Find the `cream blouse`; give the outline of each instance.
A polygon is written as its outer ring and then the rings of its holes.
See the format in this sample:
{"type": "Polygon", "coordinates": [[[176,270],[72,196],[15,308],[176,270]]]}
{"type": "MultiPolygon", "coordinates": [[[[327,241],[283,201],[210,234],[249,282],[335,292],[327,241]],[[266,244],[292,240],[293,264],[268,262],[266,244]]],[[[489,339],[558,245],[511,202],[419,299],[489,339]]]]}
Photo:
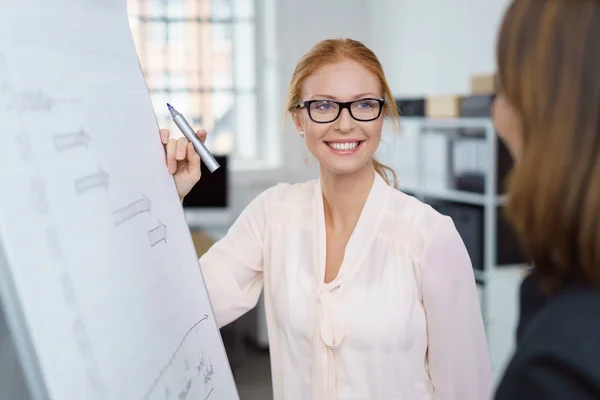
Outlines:
{"type": "Polygon", "coordinates": [[[279,184],[265,191],[250,203],[231,227],[227,235],[211,247],[199,260],[219,327],[228,324],[255,306],[263,286],[271,361],[274,399],[298,400],[369,399],[391,400],[400,399],[482,400],[490,398],[493,388],[489,356],[473,271],[467,251],[450,218],[437,213],[429,206],[387,185],[378,174],[347,247],[337,279],[324,284],[326,237],[322,194],[319,180],[298,184],[279,184]]]}

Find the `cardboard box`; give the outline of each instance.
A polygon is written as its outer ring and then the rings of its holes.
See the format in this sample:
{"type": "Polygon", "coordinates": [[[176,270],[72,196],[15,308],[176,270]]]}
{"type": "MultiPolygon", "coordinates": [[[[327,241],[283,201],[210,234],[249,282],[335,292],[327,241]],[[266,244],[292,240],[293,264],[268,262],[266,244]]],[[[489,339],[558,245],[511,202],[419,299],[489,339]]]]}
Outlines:
{"type": "Polygon", "coordinates": [[[471,92],[474,94],[491,94],[496,93],[497,89],[496,79],[494,74],[476,74],[471,76],[471,92]]]}
{"type": "Polygon", "coordinates": [[[460,115],[461,96],[457,95],[435,95],[426,97],[426,117],[433,118],[458,118],[460,115]]]}

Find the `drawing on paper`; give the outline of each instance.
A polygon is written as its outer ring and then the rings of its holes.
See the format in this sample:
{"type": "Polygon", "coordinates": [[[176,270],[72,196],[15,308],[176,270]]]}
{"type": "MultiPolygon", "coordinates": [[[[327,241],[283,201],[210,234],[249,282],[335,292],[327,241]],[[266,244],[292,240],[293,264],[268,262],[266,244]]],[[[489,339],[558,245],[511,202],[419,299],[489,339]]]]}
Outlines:
{"type": "Polygon", "coordinates": [[[30,379],[48,398],[129,399],[168,400],[235,399],[237,391],[203,283],[192,242],[174,240],[188,228],[168,173],[159,140],[151,134],[157,130],[157,122],[139,64],[124,2],[104,2],[100,10],[94,0],[83,0],[63,14],[56,5],[40,0],[31,0],[27,5],[14,1],[0,16],[2,37],[18,37],[24,46],[5,46],[0,53],[0,120],[7,133],[5,167],[16,167],[0,177],[0,182],[11,189],[11,196],[0,208],[0,225],[6,226],[12,254],[8,272],[12,274],[18,298],[14,299],[29,322],[17,321],[21,329],[29,329],[32,360],[26,360],[37,369],[30,379]],[[36,29],[23,30],[28,21],[35,21],[36,29]]]}
{"type": "Polygon", "coordinates": [[[81,195],[89,191],[96,188],[107,188],[109,183],[109,175],[101,169],[98,172],[78,178],[75,182],[75,187],[78,194],[81,195]]]}
{"type": "Polygon", "coordinates": [[[43,111],[47,112],[52,110],[53,104],[52,98],[47,94],[41,91],[31,91],[29,92],[25,92],[17,93],[14,97],[14,104],[18,111],[43,111]]]}
{"type": "Polygon", "coordinates": [[[204,315],[201,319],[194,324],[184,335],[170,357],[166,364],[155,379],[146,393],[143,400],[158,399],[170,400],[168,399],[186,400],[192,392],[204,395],[201,399],[209,399],[214,390],[213,381],[215,370],[210,356],[205,348],[201,347],[189,352],[195,354],[193,362],[183,354],[183,350],[195,343],[196,335],[199,335],[202,324],[208,320],[208,315],[204,315]],[[179,371],[183,365],[183,378],[180,372],[177,372],[171,376],[171,370],[175,370],[179,371]]]}
{"type": "Polygon", "coordinates": [[[11,104],[11,108],[15,108],[19,112],[51,112],[58,104],[78,104],[82,101],[75,99],[58,99],[41,90],[37,90],[33,91],[20,91],[14,94],[11,104]]]}
{"type": "Polygon", "coordinates": [[[166,243],[167,239],[167,227],[162,222],[158,221],[158,226],[152,229],[148,232],[148,235],[150,242],[151,247],[153,247],[159,243],[162,242],[166,243]]]}
{"type": "Polygon", "coordinates": [[[144,195],[143,195],[141,199],[135,201],[122,208],[113,211],[113,218],[115,226],[118,226],[140,214],[145,213],[150,213],[151,207],[151,203],[149,199],[144,195]]]}
{"type": "Polygon", "coordinates": [[[78,147],[83,147],[87,148],[90,141],[90,137],[86,133],[85,131],[81,130],[79,131],[60,134],[56,134],[53,136],[53,140],[56,150],[60,152],[72,149],[78,147]]]}

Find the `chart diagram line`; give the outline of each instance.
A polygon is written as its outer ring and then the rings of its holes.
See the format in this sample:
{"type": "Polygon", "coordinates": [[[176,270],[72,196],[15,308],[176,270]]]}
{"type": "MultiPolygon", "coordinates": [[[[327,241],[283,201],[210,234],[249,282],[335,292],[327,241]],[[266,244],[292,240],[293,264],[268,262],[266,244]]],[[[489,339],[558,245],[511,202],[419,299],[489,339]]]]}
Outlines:
{"type": "Polygon", "coordinates": [[[148,399],[151,395],[160,381],[163,376],[173,362],[177,354],[185,342],[190,333],[200,324],[208,319],[208,315],[206,314],[190,328],[188,330],[180,341],[178,345],[172,354],[167,363],[163,368],[159,374],[155,379],[143,399],[148,399]]]}

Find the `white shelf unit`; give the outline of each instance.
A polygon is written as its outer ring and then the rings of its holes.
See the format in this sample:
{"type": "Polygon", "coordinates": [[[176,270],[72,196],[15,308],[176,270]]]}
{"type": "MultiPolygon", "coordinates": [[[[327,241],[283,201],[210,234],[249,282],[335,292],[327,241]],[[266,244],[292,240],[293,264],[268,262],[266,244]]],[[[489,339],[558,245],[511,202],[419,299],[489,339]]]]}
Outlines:
{"type": "Polygon", "coordinates": [[[411,118],[411,123],[418,125],[418,131],[416,151],[416,179],[408,185],[400,185],[400,189],[410,193],[421,200],[438,200],[482,207],[483,211],[483,264],[481,270],[474,269],[475,278],[482,292],[482,310],[485,320],[487,315],[488,303],[486,286],[490,279],[490,275],[496,266],[497,254],[498,208],[505,202],[505,195],[498,192],[497,178],[498,155],[496,131],[490,118],[467,118],[445,119],[411,118]],[[479,193],[453,189],[448,181],[435,185],[427,184],[424,139],[433,134],[443,135],[446,141],[448,178],[452,175],[454,158],[450,154],[453,141],[463,137],[472,140],[481,140],[484,144],[484,153],[485,165],[483,169],[484,183],[483,193],[479,193]]]}

